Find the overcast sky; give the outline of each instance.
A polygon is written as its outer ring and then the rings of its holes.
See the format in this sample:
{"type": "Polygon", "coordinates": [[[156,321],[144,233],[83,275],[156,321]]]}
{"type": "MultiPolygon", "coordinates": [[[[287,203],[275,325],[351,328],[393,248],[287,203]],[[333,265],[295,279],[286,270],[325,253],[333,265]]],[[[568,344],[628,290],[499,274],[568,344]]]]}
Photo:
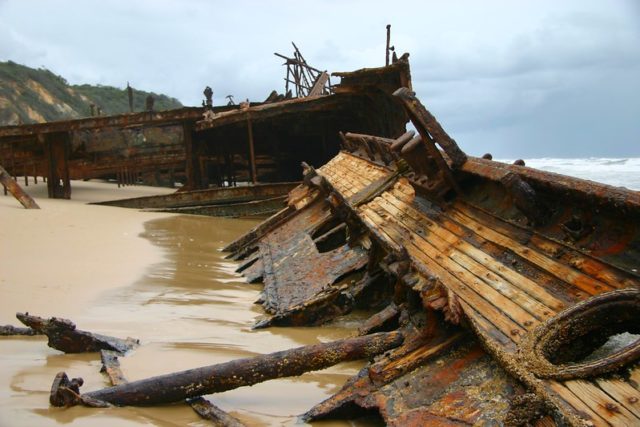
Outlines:
{"type": "Polygon", "coordinates": [[[136,88],[164,93],[179,99],[184,105],[200,105],[204,86],[214,88],[214,104],[224,104],[226,95],[233,94],[236,100],[263,101],[272,89],[284,92],[284,69],[273,51],[291,56],[293,40],[311,65],[332,72],[384,65],[385,25],[392,24],[392,42],[399,54],[409,51],[414,89],[421,100],[465,151],[476,155],[491,151],[496,157],[617,157],[640,156],[640,1],[605,0],[467,1],[316,1],[94,0],[0,0],[0,58],[36,67],[44,66],[75,84],[86,83],[125,87],[128,80],[136,88]]]}

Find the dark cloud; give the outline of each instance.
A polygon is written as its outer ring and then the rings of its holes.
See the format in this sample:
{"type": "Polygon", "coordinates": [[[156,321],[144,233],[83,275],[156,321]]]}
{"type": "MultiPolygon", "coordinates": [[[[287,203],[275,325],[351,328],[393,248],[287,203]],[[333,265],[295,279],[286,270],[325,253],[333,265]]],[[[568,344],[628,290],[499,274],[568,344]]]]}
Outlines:
{"type": "Polygon", "coordinates": [[[540,156],[639,155],[640,105],[635,94],[640,93],[640,8],[635,1],[602,2],[585,0],[509,2],[495,0],[443,2],[437,1],[329,1],[313,4],[290,0],[271,2],[245,0],[236,2],[194,0],[179,2],[146,0],[89,2],[68,0],[64,2],[0,0],[0,61],[9,59],[37,67],[43,65],[74,83],[99,83],[124,87],[129,80],[137,88],[167,93],[187,104],[199,104],[205,84],[215,88],[214,102],[225,103],[224,95],[232,94],[238,99],[263,100],[272,89],[284,90],[284,70],[272,52],[291,53],[294,40],[311,65],[331,71],[344,71],[384,64],[385,24],[392,24],[392,41],[399,53],[410,51],[415,91],[463,148],[477,155],[489,150],[502,157],[540,156]]]}

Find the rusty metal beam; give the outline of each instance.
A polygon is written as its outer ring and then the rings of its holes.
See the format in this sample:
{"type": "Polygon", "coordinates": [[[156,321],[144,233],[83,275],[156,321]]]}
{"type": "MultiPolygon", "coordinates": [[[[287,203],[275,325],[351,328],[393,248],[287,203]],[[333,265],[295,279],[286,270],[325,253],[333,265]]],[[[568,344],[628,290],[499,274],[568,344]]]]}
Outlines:
{"type": "Polygon", "coordinates": [[[38,204],[26,193],[22,189],[19,185],[8,173],[1,165],[0,167],[0,183],[27,209],[39,209],[38,204]]]}
{"type": "Polygon", "coordinates": [[[260,184],[252,186],[224,187],[201,190],[178,192],[172,194],[142,197],[101,202],[94,204],[139,209],[168,208],[174,208],[194,206],[230,204],[270,198],[285,195],[299,184],[296,182],[286,183],[260,184]]]}
{"type": "MultiPolygon", "coordinates": [[[[283,351],[188,370],[141,380],[87,393],[80,396],[76,392],[68,398],[66,373],[58,373],[51,391],[50,401],[53,405],[62,406],[83,403],[87,400],[94,402],[104,402],[124,406],[135,406],[178,402],[185,399],[251,385],[272,379],[300,375],[306,372],[322,369],[341,362],[369,358],[401,345],[403,341],[403,335],[398,332],[389,332],[339,340],[327,343],[305,346],[283,351]]],[[[70,383],[82,384],[82,380],[78,379],[70,383]]]]}
{"type": "Polygon", "coordinates": [[[49,339],[48,346],[67,353],[73,353],[94,352],[102,350],[109,350],[118,352],[123,354],[130,350],[138,345],[138,340],[128,338],[123,340],[118,338],[96,334],[76,329],[76,325],[69,320],[55,317],[47,319],[25,313],[16,313],[16,317],[25,325],[40,333],[47,335],[49,339]]]}
{"type": "Polygon", "coordinates": [[[255,152],[253,133],[253,127],[251,117],[251,115],[248,111],[246,115],[248,136],[249,154],[250,172],[251,180],[255,185],[257,182],[257,170],[255,152]]]}
{"type": "MultiPolygon", "coordinates": [[[[123,128],[128,126],[141,125],[153,125],[173,123],[180,123],[186,121],[195,121],[201,118],[204,110],[200,107],[188,107],[179,109],[163,111],[145,112],[108,116],[94,117],[81,119],[24,125],[14,126],[6,126],[0,127],[0,139],[11,137],[23,137],[29,135],[35,135],[45,133],[64,132],[113,127],[118,127],[123,128]]],[[[218,111],[227,111],[234,108],[224,107],[217,107],[218,111]]]]}

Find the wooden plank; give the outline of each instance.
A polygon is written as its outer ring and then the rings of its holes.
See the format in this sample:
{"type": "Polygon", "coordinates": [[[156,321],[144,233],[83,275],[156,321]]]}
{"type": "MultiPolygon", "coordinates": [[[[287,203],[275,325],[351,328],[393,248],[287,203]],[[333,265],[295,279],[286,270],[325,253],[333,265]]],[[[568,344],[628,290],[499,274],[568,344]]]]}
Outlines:
{"type": "Polygon", "coordinates": [[[124,375],[121,369],[118,358],[119,354],[116,352],[108,350],[101,350],[100,353],[102,365],[101,372],[103,372],[109,377],[110,381],[113,385],[118,385],[127,383],[126,377],[124,375]]]}
{"type": "Polygon", "coordinates": [[[394,241],[384,230],[380,229],[378,224],[372,219],[365,214],[367,213],[361,213],[359,216],[365,225],[369,227],[370,232],[380,241],[382,242],[385,247],[390,249],[393,252],[399,252],[402,248],[399,244],[394,241]]]}
{"type": "Polygon", "coordinates": [[[557,425],[554,420],[551,416],[546,416],[543,418],[539,419],[534,422],[534,427],[556,427],[557,425]]]}
{"type": "MultiPolygon", "coordinates": [[[[505,256],[512,258],[510,250],[485,239],[449,217],[445,214],[434,213],[426,213],[433,221],[437,221],[443,229],[464,240],[468,240],[471,248],[479,247],[476,253],[485,257],[493,258],[496,262],[494,272],[510,280],[515,284],[523,284],[523,289],[537,290],[536,296],[542,303],[545,293],[548,298],[558,299],[561,304],[571,304],[589,297],[590,295],[570,284],[560,280],[547,272],[527,263],[526,268],[522,269],[516,267],[512,268],[505,268],[500,260],[505,256]],[[521,280],[516,279],[519,273],[521,280]]],[[[485,260],[481,257],[476,259],[484,264],[485,260]]],[[[521,262],[514,265],[522,267],[521,262]]],[[[472,259],[476,256],[471,253],[472,259]]],[[[549,302],[552,307],[555,303],[549,302]]],[[[522,263],[527,262],[522,259],[522,263]]]]}
{"type": "MultiPolygon", "coordinates": [[[[446,242],[450,244],[455,244],[460,251],[484,266],[492,272],[510,282],[534,298],[541,303],[556,311],[560,310],[564,308],[564,304],[545,289],[537,283],[511,269],[485,252],[463,240],[461,235],[456,234],[422,214],[415,208],[397,199],[397,192],[384,193],[382,197],[394,205],[401,211],[410,216],[446,242]]],[[[478,237],[479,241],[486,241],[484,238],[478,237]]]]}
{"type": "Polygon", "coordinates": [[[631,369],[630,377],[630,380],[633,385],[636,389],[640,390],[640,366],[637,366],[631,369]]]}
{"type": "Polygon", "coordinates": [[[596,412],[588,406],[577,396],[570,390],[560,383],[555,381],[547,381],[547,387],[571,407],[576,412],[580,414],[580,417],[592,423],[593,427],[608,427],[610,424],[596,412]]]}
{"type": "Polygon", "coordinates": [[[486,341],[492,341],[500,346],[508,352],[515,352],[516,348],[516,344],[510,335],[506,335],[499,330],[494,325],[475,309],[466,302],[461,299],[460,303],[465,313],[475,329],[478,331],[481,340],[486,341]]]}
{"type": "Polygon", "coordinates": [[[597,413],[608,422],[614,425],[627,426],[640,425],[640,419],[594,384],[588,382],[583,380],[572,380],[564,382],[565,387],[570,390],[576,395],[591,409],[597,413]]]}
{"type": "Polygon", "coordinates": [[[526,230],[515,224],[508,223],[475,206],[464,202],[456,204],[455,209],[480,222],[491,222],[491,228],[503,234],[512,235],[516,233],[525,233],[529,235],[528,246],[538,249],[553,258],[559,259],[572,266],[582,272],[615,288],[632,286],[637,281],[631,280],[626,273],[620,271],[615,267],[574,249],[560,242],[551,240],[533,230],[526,230]]]}
{"type": "Polygon", "coordinates": [[[595,380],[602,390],[604,391],[615,400],[640,419],[640,391],[633,387],[628,383],[619,379],[605,379],[599,378],[595,380]]]}
{"type": "Polygon", "coordinates": [[[472,289],[508,316],[516,323],[524,329],[528,329],[537,324],[538,320],[524,309],[487,284],[481,281],[468,271],[448,258],[444,253],[409,228],[404,227],[393,214],[378,208],[375,201],[369,204],[371,210],[381,216],[388,215],[384,228],[395,227],[401,235],[406,234],[405,240],[411,241],[413,245],[430,259],[430,267],[437,263],[440,270],[437,274],[445,285],[449,287],[450,281],[457,280],[472,289]]]}
{"type": "Polygon", "coordinates": [[[366,216],[388,236],[392,239],[397,246],[403,245],[406,249],[410,257],[414,258],[414,264],[418,269],[422,266],[428,269],[432,276],[438,277],[447,287],[462,299],[466,301],[494,323],[494,324],[503,334],[514,336],[514,341],[517,336],[521,336],[525,331],[521,324],[513,320],[502,311],[483,298],[483,295],[479,294],[472,288],[468,286],[429,257],[419,248],[415,246],[409,237],[406,231],[407,237],[402,237],[396,227],[386,221],[371,209],[366,208],[360,210],[361,214],[366,216]]]}
{"type": "Polygon", "coordinates": [[[585,274],[605,283],[614,288],[621,288],[638,285],[639,281],[630,278],[613,266],[574,250],[567,246],[550,240],[540,235],[535,234],[531,237],[530,244],[535,247],[556,258],[573,267],[585,274]]]}
{"type": "Polygon", "coordinates": [[[351,163],[341,164],[339,169],[333,165],[332,169],[324,170],[318,170],[318,173],[326,178],[332,186],[346,198],[348,198],[364,189],[377,179],[388,174],[369,174],[367,170],[363,170],[354,164],[351,163]],[[380,175],[378,178],[372,179],[372,177],[380,175]]]}
{"type": "MultiPolygon", "coordinates": [[[[449,258],[487,284],[526,310],[538,320],[550,317],[555,313],[554,309],[543,304],[513,284],[492,273],[485,265],[475,260],[460,250],[464,242],[459,239],[451,240],[444,240],[435,233],[427,233],[423,225],[427,221],[417,221],[410,216],[405,214],[406,210],[399,209],[387,201],[386,196],[378,198],[373,202],[381,205],[396,218],[399,219],[417,234],[430,243],[449,258]]],[[[436,224],[431,223],[434,228],[439,228],[436,224]]]]}
{"type": "Polygon", "coordinates": [[[324,87],[327,82],[329,78],[329,76],[327,72],[322,72],[318,77],[317,79],[310,90],[308,96],[315,96],[322,95],[324,90],[324,87]]]}
{"type": "Polygon", "coordinates": [[[537,251],[527,247],[523,247],[514,240],[509,237],[497,232],[454,209],[451,209],[446,212],[451,218],[465,225],[465,226],[484,238],[498,245],[508,249],[542,269],[547,271],[559,279],[571,284],[584,291],[592,295],[615,289],[608,285],[554,260],[537,251]]]}

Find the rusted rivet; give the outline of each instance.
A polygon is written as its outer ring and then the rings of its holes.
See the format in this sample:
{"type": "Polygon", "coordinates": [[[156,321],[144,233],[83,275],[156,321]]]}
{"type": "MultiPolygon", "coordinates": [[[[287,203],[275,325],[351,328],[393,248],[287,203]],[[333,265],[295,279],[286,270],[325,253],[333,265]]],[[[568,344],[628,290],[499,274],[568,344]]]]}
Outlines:
{"type": "Polygon", "coordinates": [[[606,409],[612,412],[614,412],[619,413],[620,411],[619,407],[616,405],[612,403],[606,403],[605,406],[606,409]]]}
{"type": "Polygon", "coordinates": [[[514,336],[519,335],[520,331],[516,329],[512,329],[510,332],[511,335],[514,336]]]}
{"type": "Polygon", "coordinates": [[[628,398],[628,402],[631,404],[634,404],[638,402],[638,398],[633,396],[628,398]]]}

